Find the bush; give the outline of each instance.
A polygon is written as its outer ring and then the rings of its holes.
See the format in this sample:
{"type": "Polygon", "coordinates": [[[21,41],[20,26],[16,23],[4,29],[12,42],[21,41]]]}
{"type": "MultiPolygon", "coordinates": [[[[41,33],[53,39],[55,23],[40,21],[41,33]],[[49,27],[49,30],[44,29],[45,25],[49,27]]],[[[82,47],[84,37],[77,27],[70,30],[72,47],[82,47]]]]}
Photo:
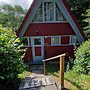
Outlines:
{"type": "Polygon", "coordinates": [[[89,68],[88,70],[87,66],[90,66],[90,40],[87,41],[80,46],[76,51],[76,55],[75,53],[76,58],[74,63],[74,67],[73,68],[75,71],[76,72],[80,74],[88,74],[89,72],[89,68]]]}
{"type": "Polygon", "coordinates": [[[6,80],[6,81],[10,80],[17,79],[18,75],[18,74],[22,73],[25,69],[26,67],[23,63],[22,58],[21,58],[19,49],[20,47],[18,44],[20,41],[16,36],[15,34],[10,31],[12,30],[8,30],[4,28],[5,29],[0,28],[0,80],[6,80]]]}

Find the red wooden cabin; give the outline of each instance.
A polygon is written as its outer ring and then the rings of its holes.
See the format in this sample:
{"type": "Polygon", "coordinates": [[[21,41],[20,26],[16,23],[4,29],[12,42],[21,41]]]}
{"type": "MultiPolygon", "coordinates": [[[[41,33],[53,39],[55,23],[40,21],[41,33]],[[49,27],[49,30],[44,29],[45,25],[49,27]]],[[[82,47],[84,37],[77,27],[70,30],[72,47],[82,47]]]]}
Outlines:
{"type": "Polygon", "coordinates": [[[27,48],[26,54],[24,59],[26,63],[30,62],[37,63],[35,64],[42,62],[42,60],[53,56],[59,55],[63,53],[68,53],[68,54],[71,58],[73,55],[74,50],[74,45],[78,45],[84,41],[83,35],[82,34],[80,30],[80,28],[75,18],[70,10],[68,5],[67,4],[65,0],[33,0],[33,2],[24,19],[17,33],[17,34],[21,39],[24,44],[24,47],[27,48]]]}

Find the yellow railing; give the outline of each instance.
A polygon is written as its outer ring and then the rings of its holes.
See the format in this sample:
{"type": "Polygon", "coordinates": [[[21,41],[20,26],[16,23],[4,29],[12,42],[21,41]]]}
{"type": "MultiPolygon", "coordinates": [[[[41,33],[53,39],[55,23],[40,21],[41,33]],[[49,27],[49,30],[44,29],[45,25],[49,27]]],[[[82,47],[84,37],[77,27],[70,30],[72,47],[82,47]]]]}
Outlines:
{"type": "Polygon", "coordinates": [[[44,76],[46,73],[46,62],[49,61],[54,60],[52,59],[60,58],[60,85],[62,90],[64,87],[64,63],[66,54],[63,54],[50,58],[43,60],[44,64],[44,76]]]}

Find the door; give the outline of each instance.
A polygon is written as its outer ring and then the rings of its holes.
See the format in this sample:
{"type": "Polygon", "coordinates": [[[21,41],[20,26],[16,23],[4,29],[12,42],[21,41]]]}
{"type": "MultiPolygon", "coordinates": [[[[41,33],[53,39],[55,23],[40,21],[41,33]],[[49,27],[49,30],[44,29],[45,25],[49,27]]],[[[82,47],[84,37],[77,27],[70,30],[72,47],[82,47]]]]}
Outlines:
{"type": "Polygon", "coordinates": [[[32,51],[33,63],[37,64],[42,63],[42,61],[44,58],[44,38],[42,37],[32,37],[31,44],[32,42],[32,51]]]}

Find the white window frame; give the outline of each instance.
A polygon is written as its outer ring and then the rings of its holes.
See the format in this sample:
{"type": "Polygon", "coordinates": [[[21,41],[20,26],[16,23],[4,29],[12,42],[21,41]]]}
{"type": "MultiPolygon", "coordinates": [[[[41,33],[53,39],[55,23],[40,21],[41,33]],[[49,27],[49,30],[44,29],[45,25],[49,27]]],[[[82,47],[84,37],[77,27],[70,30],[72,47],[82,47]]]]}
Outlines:
{"type": "Polygon", "coordinates": [[[33,40],[33,45],[36,46],[42,46],[41,45],[42,45],[42,39],[41,37],[34,37],[33,40]],[[34,39],[35,40],[36,39],[40,39],[40,42],[41,44],[39,45],[40,44],[35,45],[34,39]]]}
{"type": "Polygon", "coordinates": [[[36,36],[38,37],[31,37],[31,46],[37,46],[35,47],[40,46],[44,46],[44,37],[40,36],[36,36]],[[41,42],[41,45],[35,45],[34,43],[34,39],[36,38],[40,38],[41,42]]]}
{"type": "Polygon", "coordinates": [[[51,36],[51,46],[60,46],[61,44],[61,36],[51,36]],[[53,41],[53,37],[59,37],[59,43],[58,44],[54,44],[53,41]]]}
{"type": "Polygon", "coordinates": [[[77,38],[76,35],[72,35],[70,36],[70,45],[77,45],[78,44],[76,41],[77,41],[77,38]],[[76,38],[75,40],[74,38],[76,38]],[[75,42],[74,42],[75,41],[75,42]]]}

